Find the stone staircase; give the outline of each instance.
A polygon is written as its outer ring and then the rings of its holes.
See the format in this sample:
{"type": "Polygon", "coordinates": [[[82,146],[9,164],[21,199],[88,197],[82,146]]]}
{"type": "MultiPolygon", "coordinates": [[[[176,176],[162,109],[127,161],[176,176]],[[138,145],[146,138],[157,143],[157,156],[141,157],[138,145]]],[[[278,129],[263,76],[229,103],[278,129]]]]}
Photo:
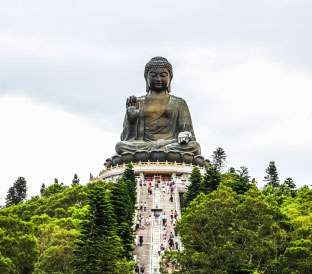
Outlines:
{"type": "MultiPolygon", "coordinates": [[[[147,190],[148,186],[138,187],[138,203],[140,207],[141,202],[146,202],[147,206],[147,210],[145,211],[138,210],[136,215],[142,214],[145,218],[151,215],[152,217],[152,223],[143,227],[142,225],[136,232],[136,235],[143,236],[144,241],[142,247],[136,245],[135,251],[137,263],[140,267],[144,264],[145,274],[160,274],[160,266],[159,262],[160,260],[159,253],[161,244],[165,244],[168,249],[168,241],[170,232],[174,232],[174,222],[170,222],[171,218],[170,216],[176,209],[180,217],[179,197],[176,187],[172,193],[173,197],[173,202],[169,201],[171,193],[166,190],[164,194],[160,185],[158,188],[153,187],[153,194],[149,195],[147,190]],[[161,216],[164,212],[167,217],[167,226],[163,228],[161,216]]],[[[178,241],[179,248],[181,248],[181,244],[179,240],[178,241]]]]}
{"type": "MultiPolygon", "coordinates": [[[[151,251],[152,231],[151,229],[153,224],[145,225],[145,221],[141,223],[140,229],[136,230],[136,234],[138,237],[143,236],[143,243],[141,247],[139,243],[135,248],[136,261],[139,267],[144,266],[145,272],[146,274],[150,274],[151,256],[151,251]]],[[[150,217],[148,216],[154,216],[151,210],[153,202],[153,195],[149,195],[147,190],[147,186],[141,186],[143,187],[138,186],[138,191],[137,189],[138,197],[138,209],[136,214],[135,223],[137,219],[137,217],[141,214],[145,219],[150,217]],[[147,211],[139,210],[142,201],[143,205],[145,201],[147,206],[147,211]]]]}

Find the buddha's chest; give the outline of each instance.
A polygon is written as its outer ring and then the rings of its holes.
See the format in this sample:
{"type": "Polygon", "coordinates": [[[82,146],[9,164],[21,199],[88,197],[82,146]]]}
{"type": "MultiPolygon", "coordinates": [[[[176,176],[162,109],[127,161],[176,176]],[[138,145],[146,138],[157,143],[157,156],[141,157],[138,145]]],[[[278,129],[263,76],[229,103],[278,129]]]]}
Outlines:
{"type": "Polygon", "coordinates": [[[144,113],[144,120],[147,121],[152,121],[157,119],[161,117],[169,119],[172,115],[172,107],[169,102],[169,97],[165,98],[161,97],[162,98],[154,98],[151,100],[152,98],[148,98],[144,103],[144,109],[143,107],[144,113]]]}

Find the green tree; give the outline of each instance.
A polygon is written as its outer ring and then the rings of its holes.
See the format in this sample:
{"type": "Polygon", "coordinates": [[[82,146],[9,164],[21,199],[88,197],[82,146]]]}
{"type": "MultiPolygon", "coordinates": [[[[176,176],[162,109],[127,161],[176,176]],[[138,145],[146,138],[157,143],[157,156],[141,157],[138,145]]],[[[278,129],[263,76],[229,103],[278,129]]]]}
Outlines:
{"type": "Polygon", "coordinates": [[[11,259],[3,257],[0,251],[0,273],[5,273],[12,274],[10,273],[14,274],[17,273],[16,269],[11,259]]]}
{"type": "Polygon", "coordinates": [[[279,186],[279,182],[280,182],[278,175],[277,169],[274,161],[271,161],[269,164],[268,168],[266,170],[267,175],[264,177],[264,181],[267,182],[266,185],[266,186],[271,185],[274,187],[275,187],[279,186]]]}
{"type": "Polygon", "coordinates": [[[285,223],[287,219],[281,212],[275,200],[270,197],[264,195],[256,189],[252,188],[243,195],[238,195],[230,188],[220,185],[218,189],[212,192],[208,195],[200,194],[190,205],[185,211],[180,220],[176,228],[176,232],[180,235],[184,246],[184,250],[179,256],[179,261],[182,267],[182,273],[209,273],[213,274],[226,273],[239,273],[238,270],[244,268],[249,271],[254,270],[263,273],[269,267],[272,260],[277,260],[286,248],[288,227],[285,223]]]}
{"type": "Polygon", "coordinates": [[[116,183],[112,183],[110,189],[111,187],[111,193],[110,198],[114,211],[118,225],[117,234],[121,239],[125,254],[128,259],[132,259],[133,245],[133,241],[134,239],[132,230],[134,211],[134,207],[130,198],[128,191],[128,184],[123,179],[119,179],[116,183]]]}
{"type": "Polygon", "coordinates": [[[76,242],[76,249],[74,252],[74,256],[73,265],[75,274],[96,274],[115,273],[120,258],[123,251],[120,239],[117,235],[117,223],[115,214],[107,193],[101,182],[97,182],[92,185],[88,196],[89,200],[89,210],[87,220],[82,224],[81,234],[76,242]]]}
{"type": "Polygon", "coordinates": [[[27,185],[26,181],[24,177],[18,177],[13,186],[9,188],[6,198],[6,205],[7,207],[22,202],[26,199],[27,195],[27,185]]]}
{"type": "Polygon", "coordinates": [[[286,178],[284,182],[291,190],[295,190],[296,188],[296,184],[295,184],[293,179],[289,177],[287,178],[286,178]]]}
{"type": "Polygon", "coordinates": [[[32,224],[19,220],[15,215],[6,216],[2,213],[0,216],[0,261],[0,268],[4,268],[10,269],[11,273],[22,274],[31,274],[34,268],[34,264],[38,256],[37,240],[34,235],[34,228],[32,224]]]}
{"type": "Polygon", "coordinates": [[[238,194],[243,194],[249,190],[253,185],[249,183],[248,179],[235,173],[223,173],[225,174],[221,174],[221,183],[226,186],[229,187],[230,187],[238,194]]]}
{"type": "Polygon", "coordinates": [[[249,181],[250,178],[248,169],[246,166],[242,166],[241,165],[240,170],[237,170],[238,176],[236,182],[236,184],[232,187],[235,192],[239,194],[243,194],[248,191],[251,187],[251,185],[249,181]]]}
{"type": "Polygon", "coordinates": [[[312,242],[312,190],[305,186],[298,190],[296,197],[292,199],[282,207],[283,212],[288,216],[293,227],[293,230],[291,236],[293,241],[304,239],[311,240],[312,242]]]}
{"type": "Polygon", "coordinates": [[[284,272],[276,272],[279,273],[289,274],[298,273],[312,273],[312,241],[308,240],[300,239],[302,240],[297,240],[291,243],[289,247],[287,247],[283,255],[280,256],[279,262],[280,264],[277,270],[280,271],[282,270],[284,272]]]}
{"type": "Polygon", "coordinates": [[[58,184],[58,182],[55,183],[49,186],[44,190],[42,195],[44,196],[42,197],[49,197],[57,193],[60,193],[68,187],[61,185],[63,184],[58,184]]]}
{"type": "Polygon", "coordinates": [[[217,189],[221,181],[221,174],[215,165],[210,165],[207,169],[201,184],[201,192],[207,194],[217,189]]]}
{"type": "Polygon", "coordinates": [[[43,193],[46,188],[45,184],[43,183],[41,186],[40,191],[40,195],[43,196],[43,193]]]}
{"type": "Polygon", "coordinates": [[[133,165],[132,164],[128,164],[123,174],[123,178],[125,181],[129,180],[135,184],[136,184],[135,176],[133,168],[133,165]]]}
{"type": "Polygon", "coordinates": [[[212,164],[216,166],[217,170],[219,171],[223,170],[221,169],[226,166],[226,159],[227,157],[225,152],[223,148],[219,147],[214,151],[213,150],[212,159],[212,164]]]}
{"type": "Polygon", "coordinates": [[[132,164],[128,164],[123,174],[123,180],[127,183],[129,196],[130,197],[131,205],[133,205],[133,208],[136,203],[137,196],[136,195],[136,189],[137,185],[133,168],[132,164]]]}
{"type": "Polygon", "coordinates": [[[45,219],[49,221],[45,224],[40,226],[38,234],[38,239],[40,255],[35,265],[34,274],[53,273],[72,274],[72,267],[70,263],[72,259],[74,246],[74,241],[78,235],[78,231],[73,229],[69,230],[60,227],[60,226],[53,224],[51,219],[45,219]]]}
{"type": "Polygon", "coordinates": [[[201,191],[201,187],[202,177],[200,171],[196,166],[195,168],[193,168],[190,178],[190,183],[188,187],[187,186],[187,191],[184,193],[183,198],[183,207],[187,208],[186,207],[198,196],[201,191]]]}

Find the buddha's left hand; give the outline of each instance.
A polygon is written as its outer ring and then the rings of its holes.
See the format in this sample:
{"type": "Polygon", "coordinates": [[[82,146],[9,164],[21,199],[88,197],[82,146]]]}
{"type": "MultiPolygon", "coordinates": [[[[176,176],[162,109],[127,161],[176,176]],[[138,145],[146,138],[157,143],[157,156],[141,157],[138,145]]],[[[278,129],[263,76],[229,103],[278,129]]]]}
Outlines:
{"type": "Polygon", "coordinates": [[[181,145],[189,143],[189,141],[191,141],[192,136],[191,132],[187,131],[183,131],[185,132],[180,132],[178,136],[178,141],[180,145],[181,143],[181,145]]]}

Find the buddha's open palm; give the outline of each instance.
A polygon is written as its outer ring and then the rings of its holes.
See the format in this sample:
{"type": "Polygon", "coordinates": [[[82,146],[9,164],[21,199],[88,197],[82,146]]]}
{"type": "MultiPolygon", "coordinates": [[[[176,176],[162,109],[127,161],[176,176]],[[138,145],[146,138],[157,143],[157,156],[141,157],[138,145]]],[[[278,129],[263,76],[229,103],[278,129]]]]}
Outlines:
{"type": "Polygon", "coordinates": [[[131,107],[133,107],[137,109],[138,109],[139,106],[137,100],[136,96],[130,96],[129,98],[128,96],[126,103],[126,107],[127,109],[131,107]]]}
{"type": "Polygon", "coordinates": [[[129,96],[131,97],[127,98],[126,105],[127,110],[128,118],[130,122],[130,123],[134,123],[136,120],[139,114],[139,105],[136,96],[129,96]]]}

